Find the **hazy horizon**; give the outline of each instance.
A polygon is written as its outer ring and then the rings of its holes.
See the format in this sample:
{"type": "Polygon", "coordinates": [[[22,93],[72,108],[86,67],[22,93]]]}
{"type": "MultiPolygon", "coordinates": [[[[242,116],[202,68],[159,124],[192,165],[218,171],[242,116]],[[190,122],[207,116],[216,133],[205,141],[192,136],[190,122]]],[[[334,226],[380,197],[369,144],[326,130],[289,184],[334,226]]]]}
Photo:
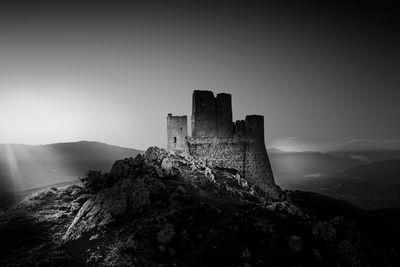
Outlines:
{"type": "MultiPolygon", "coordinates": [[[[400,151],[400,140],[394,139],[390,140],[362,139],[343,139],[321,138],[311,138],[288,137],[284,138],[280,138],[269,140],[266,144],[267,149],[271,152],[323,152],[323,153],[327,152],[344,151],[342,152],[351,151],[355,152],[358,151],[400,151]]],[[[0,143],[0,145],[45,146],[59,144],[66,144],[71,143],[71,144],[84,142],[93,143],[100,143],[112,146],[115,146],[123,148],[138,149],[137,147],[122,146],[110,143],[103,142],[96,140],[71,140],[67,141],[63,141],[51,143],[36,144],[16,143],[0,143]]],[[[149,147],[145,147],[142,151],[144,151],[149,147]]]]}

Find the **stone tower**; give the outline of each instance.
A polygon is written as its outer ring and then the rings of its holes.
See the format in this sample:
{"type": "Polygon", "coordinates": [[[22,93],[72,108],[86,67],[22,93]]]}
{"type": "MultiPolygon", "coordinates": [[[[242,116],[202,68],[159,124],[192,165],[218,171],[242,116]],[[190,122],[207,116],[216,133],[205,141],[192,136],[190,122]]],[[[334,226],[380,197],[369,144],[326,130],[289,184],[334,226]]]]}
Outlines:
{"type": "Polygon", "coordinates": [[[246,179],[247,179],[260,187],[265,191],[270,191],[271,189],[276,187],[274,180],[272,171],[269,159],[265,145],[264,136],[264,117],[260,115],[247,115],[245,121],[245,141],[246,145],[245,158],[245,169],[246,179]]]}
{"type": "Polygon", "coordinates": [[[232,137],[233,133],[232,112],[232,99],[230,94],[222,93],[218,94],[217,93],[216,104],[216,114],[217,136],[219,137],[232,137]]]}
{"type": "Polygon", "coordinates": [[[192,137],[232,137],[233,132],[232,115],[231,95],[224,93],[219,94],[215,97],[213,92],[196,90],[193,94],[192,105],[192,137]]]}
{"type": "Polygon", "coordinates": [[[168,141],[167,145],[167,149],[177,151],[187,151],[187,139],[188,135],[187,124],[187,116],[174,116],[173,117],[171,113],[169,113],[167,119],[167,137],[168,141]]]}

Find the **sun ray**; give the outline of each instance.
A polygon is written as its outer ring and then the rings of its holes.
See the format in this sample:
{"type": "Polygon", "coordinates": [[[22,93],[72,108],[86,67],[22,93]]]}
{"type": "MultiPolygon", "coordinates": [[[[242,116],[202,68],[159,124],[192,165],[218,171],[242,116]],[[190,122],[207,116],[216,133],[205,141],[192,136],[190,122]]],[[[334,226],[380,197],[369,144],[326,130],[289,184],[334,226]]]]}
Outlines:
{"type": "Polygon", "coordinates": [[[11,175],[11,179],[12,185],[14,192],[18,191],[22,188],[22,184],[19,167],[13,146],[14,145],[8,144],[6,146],[6,159],[10,175],[11,175]]]}
{"type": "Polygon", "coordinates": [[[45,146],[28,146],[26,145],[8,144],[5,149],[6,155],[6,162],[13,189],[16,192],[43,186],[62,181],[68,181],[74,179],[76,175],[73,166],[69,163],[70,159],[63,157],[45,146]]]}

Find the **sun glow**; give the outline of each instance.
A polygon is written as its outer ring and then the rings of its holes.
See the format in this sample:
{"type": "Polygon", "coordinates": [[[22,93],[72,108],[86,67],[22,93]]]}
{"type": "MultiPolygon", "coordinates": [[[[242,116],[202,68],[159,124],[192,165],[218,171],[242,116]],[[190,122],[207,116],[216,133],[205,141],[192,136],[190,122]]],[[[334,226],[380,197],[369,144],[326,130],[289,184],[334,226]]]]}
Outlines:
{"type": "Polygon", "coordinates": [[[76,109],[76,102],[72,99],[65,99],[65,96],[52,94],[48,95],[37,95],[26,93],[10,92],[5,99],[0,99],[1,143],[15,143],[38,144],[61,141],[59,140],[72,140],[77,137],[81,128],[79,124],[80,122],[79,109],[76,109]]]}
{"type": "Polygon", "coordinates": [[[25,144],[30,145],[56,143],[58,142],[80,140],[85,137],[83,132],[85,128],[83,123],[85,114],[85,103],[76,92],[69,90],[51,90],[49,85],[42,84],[42,86],[32,83],[31,87],[25,86],[15,86],[1,92],[0,105],[0,144],[5,144],[0,160],[6,164],[4,172],[7,183],[14,192],[31,188],[70,178],[70,171],[64,160],[59,155],[43,146],[34,147],[15,144],[25,144]]]}

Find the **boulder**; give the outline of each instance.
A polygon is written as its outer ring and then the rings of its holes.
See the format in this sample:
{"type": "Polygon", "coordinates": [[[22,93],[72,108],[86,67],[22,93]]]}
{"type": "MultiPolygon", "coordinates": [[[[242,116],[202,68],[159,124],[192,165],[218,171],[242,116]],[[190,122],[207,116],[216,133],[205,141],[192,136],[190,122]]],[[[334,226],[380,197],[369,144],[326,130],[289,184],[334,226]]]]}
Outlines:
{"type": "Polygon", "coordinates": [[[344,240],[337,245],[336,252],[340,260],[345,263],[345,266],[356,267],[361,266],[361,256],[359,252],[360,250],[353,245],[350,241],[346,240],[344,240]]]}
{"type": "Polygon", "coordinates": [[[115,221],[117,217],[128,212],[131,213],[140,212],[143,207],[147,206],[150,202],[150,192],[146,187],[146,185],[142,179],[138,179],[134,180],[130,179],[125,179],[118,182],[111,188],[107,188],[102,190],[96,195],[85,202],[69,227],[63,238],[64,242],[81,238],[83,234],[102,228],[115,221]]]}
{"type": "Polygon", "coordinates": [[[172,224],[168,223],[163,226],[163,227],[157,234],[157,239],[159,243],[166,244],[170,243],[170,242],[173,238],[175,236],[175,232],[174,227],[172,224]]]}
{"type": "Polygon", "coordinates": [[[164,173],[165,176],[169,176],[173,175],[173,163],[171,159],[166,157],[166,158],[163,159],[161,163],[161,168],[164,173]]]}
{"type": "Polygon", "coordinates": [[[165,149],[161,149],[157,147],[150,147],[146,150],[145,154],[145,158],[150,161],[155,161],[153,162],[161,163],[164,157],[165,157],[170,154],[165,149]]]}
{"type": "Polygon", "coordinates": [[[296,254],[297,252],[298,254],[303,246],[303,242],[302,239],[298,236],[296,235],[292,235],[288,240],[288,244],[291,251],[296,254]]]}
{"type": "Polygon", "coordinates": [[[336,237],[336,230],[328,223],[330,222],[318,222],[312,227],[312,231],[314,235],[327,242],[331,242],[335,241],[336,237]]]}

